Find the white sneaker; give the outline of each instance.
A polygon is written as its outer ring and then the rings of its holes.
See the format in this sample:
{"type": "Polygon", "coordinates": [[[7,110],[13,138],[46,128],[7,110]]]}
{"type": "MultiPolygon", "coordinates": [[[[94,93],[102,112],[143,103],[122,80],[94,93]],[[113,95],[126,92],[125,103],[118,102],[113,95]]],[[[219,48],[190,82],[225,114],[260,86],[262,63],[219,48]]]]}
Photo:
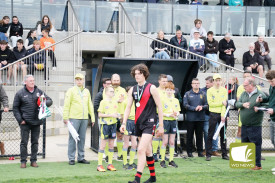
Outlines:
{"type": "Polygon", "coordinates": [[[234,72],[234,69],[231,69],[231,72],[234,72]]]}
{"type": "Polygon", "coordinates": [[[7,85],[10,85],[11,84],[10,80],[7,80],[7,85]]]}
{"type": "Polygon", "coordinates": [[[272,168],[271,171],[274,172],[275,172],[275,168],[272,168]]]}
{"type": "Polygon", "coordinates": [[[56,71],[56,67],[52,67],[52,70],[55,71],[56,71]]]}

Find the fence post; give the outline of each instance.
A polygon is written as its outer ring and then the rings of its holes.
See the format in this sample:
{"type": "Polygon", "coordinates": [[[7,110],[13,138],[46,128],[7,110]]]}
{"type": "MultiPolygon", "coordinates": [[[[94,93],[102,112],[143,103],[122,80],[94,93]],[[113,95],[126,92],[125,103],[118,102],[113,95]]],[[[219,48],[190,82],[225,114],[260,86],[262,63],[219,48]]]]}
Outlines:
{"type": "Polygon", "coordinates": [[[45,69],[46,74],[45,83],[43,84],[47,85],[45,87],[46,92],[45,90],[46,94],[48,91],[49,77],[49,54],[48,56],[49,53],[47,48],[46,53],[46,69],[45,67],[46,71],[45,69]]]}
{"type": "Polygon", "coordinates": [[[244,35],[247,36],[247,5],[245,8],[245,15],[244,28],[244,32],[245,30],[244,35]]]}
{"type": "Polygon", "coordinates": [[[43,146],[42,153],[43,159],[45,159],[46,153],[46,118],[43,123],[43,146]]]}
{"type": "Polygon", "coordinates": [[[93,1],[95,2],[95,32],[99,31],[97,29],[97,1],[93,1]]]}

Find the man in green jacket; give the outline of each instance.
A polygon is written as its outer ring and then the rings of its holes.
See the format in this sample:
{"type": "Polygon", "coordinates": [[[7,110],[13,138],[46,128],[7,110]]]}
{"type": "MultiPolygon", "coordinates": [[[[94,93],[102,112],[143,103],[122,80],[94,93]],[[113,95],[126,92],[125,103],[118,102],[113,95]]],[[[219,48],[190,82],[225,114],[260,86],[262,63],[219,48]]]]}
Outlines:
{"type": "Polygon", "coordinates": [[[263,111],[258,110],[258,107],[262,105],[259,101],[259,98],[266,99],[266,98],[265,94],[261,91],[257,89],[255,80],[254,79],[250,77],[245,79],[243,84],[245,91],[241,95],[239,99],[236,104],[236,107],[240,109],[240,117],[242,122],[241,137],[241,141],[244,142],[250,142],[255,144],[256,148],[256,166],[251,170],[258,170],[262,169],[261,164],[261,156],[262,134],[262,127],[263,115],[264,115],[263,111]]]}
{"type": "MultiPolygon", "coordinates": [[[[73,87],[68,90],[65,97],[63,113],[63,120],[66,125],[69,121],[75,129],[79,135],[80,140],[77,144],[78,152],[78,163],[89,164],[91,162],[84,160],[84,151],[86,132],[87,127],[88,123],[88,113],[91,117],[93,127],[95,121],[93,105],[92,104],[91,97],[90,93],[88,89],[84,88],[83,84],[84,82],[84,76],[78,72],[75,77],[76,86],[73,87]]],[[[71,134],[69,134],[68,151],[69,164],[74,166],[75,162],[76,143],[71,134]]]]}

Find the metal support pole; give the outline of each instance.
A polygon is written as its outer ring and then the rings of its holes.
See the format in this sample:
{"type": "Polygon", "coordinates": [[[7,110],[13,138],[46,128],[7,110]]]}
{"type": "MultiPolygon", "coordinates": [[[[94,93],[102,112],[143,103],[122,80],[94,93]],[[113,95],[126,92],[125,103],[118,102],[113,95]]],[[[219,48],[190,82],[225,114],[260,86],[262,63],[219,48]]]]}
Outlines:
{"type": "Polygon", "coordinates": [[[247,31],[247,5],[245,8],[245,16],[244,29],[244,36],[248,36],[247,31]]]}
{"type": "Polygon", "coordinates": [[[126,41],[127,43],[126,38],[126,17],[125,12],[123,18],[124,16],[124,21],[123,19],[124,23],[124,57],[126,57],[126,41]]]}
{"type": "Polygon", "coordinates": [[[49,54],[48,56],[49,53],[47,49],[46,52],[46,69],[45,67],[46,71],[45,69],[46,74],[45,83],[46,87],[45,85],[45,92],[48,93],[48,89],[49,79],[49,54]]]}
{"type": "Polygon", "coordinates": [[[42,20],[42,15],[43,17],[42,12],[42,7],[43,5],[42,0],[40,2],[40,20],[42,20]]]}
{"type": "Polygon", "coordinates": [[[223,32],[222,28],[223,22],[223,4],[221,7],[221,13],[220,17],[221,17],[220,30],[220,35],[224,34],[223,33],[222,30],[223,32]]]}
{"type": "MultiPolygon", "coordinates": [[[[13,5],[13,0],[11,0],[11,16],[12,18],[14,14],[13,11],[14,6],[13,5]]],[[[40,17],[40,19],[41,19],[41,18],[40,17]]]]}
{"type": "Polygon", "coordinates": [[[147,16],[146,22],[147,20],[146,24],[147,28],[146,27],[147,33],[148,35],[149,31],[149,10],[148,3],[146,5],[147,7],[146,17],[147,16]]]}
{"type": "Polygon", "coordinates": [[[45,159],[46,153],[46,120],[46,119],[42,121],[44,121],[43,124],[43,144],[42,155],[43,159],[45,159]]]}
{"type": "Polygon", "coordinates": [[[172,13],[171,11],[172,15],[171,28],[171,32],[173,35],[174,23],[174,5],[172,3],[172,13]]]}
{"type": "Polygon", "coordinates": [[[97,32],[98,31],[97,26],[97,1],[93,1],[95,2],[95,32],[97,32]]]}

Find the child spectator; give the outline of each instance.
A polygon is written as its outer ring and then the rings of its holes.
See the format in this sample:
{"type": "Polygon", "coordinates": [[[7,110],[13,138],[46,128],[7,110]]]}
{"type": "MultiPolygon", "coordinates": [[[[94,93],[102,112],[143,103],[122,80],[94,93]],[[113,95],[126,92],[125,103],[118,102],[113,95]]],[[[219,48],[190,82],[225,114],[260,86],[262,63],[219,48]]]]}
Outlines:
{"type": "MultiPolygon", "coordinates": [[[[231,76],[229,79],[228,84],[228,100],[234,99],[237,100],[237,96],[235,95],[237,95],[237,91],[239,86],[238,84],[238,80],[235,76],[231,76]]],[[[227,86],[226,87],[227,89],[227,86]]]]}
{"type": "MultiPolygon", "coordinates": [[[[137,168],[137,166],[134,162],[135,155],[137,148],[137,137],[135,131],[135,105],[134,102],[131,108],[131,111],[126,124],[126,130],[125,130],[123,138],[124,142],[123,147],[123,168],[127,169],[128,170],[132,170],[137,168]],[[129,140],[131,140],[131,144],[130,159],[128,164],[127,160],[127,156],[129,144],[129,140]]],[[[127,104],[127,100],[124,100],[125,107],[126,109],[127,104]]],[[[126,87],[126,91],[128,92],[129,91],[131,87],[126,87]]]]}
{"type": "Polygon", "coordinates": [[[158,34],[157,40],[159,40],[159,42],[154,40],[151,44],[152,45],[150,45],[153,50],[154,50],[154,54],[153,57],[159,59],[170,59],[169,53],[168,50],[168,46],[165,44],[164,44],[160,42],[168,43],[169,45],[169,41],[168,40],[164,38],[164,33],[163,31],[159,31],[158,34]]]}
{"type": "Polygon", "coordinates": [[[118,112],[118,105],[117,101],[113,100],[112,99],[114,95],[114,88],[111,86],[105,87],[105,91],[106,99],[101,100],[100,105],[98,111],[98,116],[100,119],[100,125],[101,125],[100,129],[101,135],[100,133],[101,140],[99,149],[98,154],[98,164],[97,171],[103,172],[107,171],[103,168],[102,163],[102,162],[105,146],[108,141],[109,146],[108,163],[107,169],[111,171],[116,171],[116,170],[112,164],[113,157],[114,151],[114,140],[116,139],[117,119],[118,118],[120,118],[120,114],[118,112]]]}
{"type": "MultiPolygon", "coordinates": [[[[9,64],[13,63],[15,60],[16,59],[13,52],[9,49],[8,44],[5,40],[1,40],[3,41],[0,41],[0,68],[7,66],[9,64]]],[[[7,80],[7,84],[9,85],[11,84],[10,80],[12,73],[12,66],[10,66],[8,67],[7,80]]],[[[1,74],[1,70],[0,73],[0,84],[2,84],[1,74]]]]}
{"type": "MultiPolygon", "coordinates": [[[[194,33],[195,31],[199,31],[199,38],[204,39],[206,38],[207,34],[206,30],[202,27],[202,20],[198,19],[195,19],[194,23],[195,27],[191,29],[190,34],[190,39],[193,39],[194,33]]],[[[194,2],[195,2],[194,0],[191,4],[194,2]]]]}
{"type": "Polygon", "coordinates": [[[258,40],[259,41],[255,42],[255,52],[259,53],[259,57],[261,61],[261,63],[264,63],[264,60],[267,64],[268,68],[268,70],[271,70],[271,57],[269,55],[270,52],[268,44],[265,40],[264,42],[264,36],[260,35],[258,36],[258,40]]]}
{"type": "MultiPolygon", "coordinates": [[[[17,44],[16,44],[17,46],[13,48],[14,55],[17,61],[18,60],[24,58],[27,54],[27,50],[25,48],[23,44],[23,40],[22,39],[18,39],[20,40],[17,40],[17,44]]],[[[21,67],[22,75],[22,84],[24,84],[23,78],[26,76],[27,72],[27,66],[24,62],[24,60],[22,61],[15,64],[14,64],[13,68],[14,67],[13,71],[14,71],[13,73],[16,84],[17,85],[18,85],[17,80],[17,72],[21,67]]]]}
{"type": "MultiPolygon", "coordinates": [[[[55,43],[54,39],[50,37],[49,36],[49,31],[48,29],[44,29],[42,32],[43,37],[40,39],[40,43],[41,49],[44,49],[46,47],[50,46],[50,45],[55,43]]],[[[53,63],[52,67],[54,68],[52,68],[55,72],[56,68],[56,60],[54,52],[55,48],[55,46],[53,46],[46,49],[48,50],[48,54],[50,57],[53,63]]]]}
{"type": "Polygon", "coordinates": [[[22,39],[23,31],[23,27],[21,23],[19,21],[17,16],[13,16],[12,18],[12,22],[10,28],[10,36],[9,34],[12,44],[13,49],[17,44],[17,40],[22,39]]]}
{"type": "Polygon", "coordinates": [[[162,97],[163,114],[164,132],[165,130],[163,137],[163,141],[162,145],[160,149],[161,160],[160,165],[162,168],[166,168],[165,161],[166,146],[169,144],[169,154],[170,152],[169,161],[169,166],[171,166],[177,168],[178,166],[173,160],[175,148],[175,138],[177,130],[177,120],[179,113],[181,109],[180,108],[179,100],[175,98],[174,97],[174,88],[175,88],[173,83],[169,82],[166,86],[166,93],[167,97],[163,98],[162,97]],[[168,144],[168,140],[169,138],[169,142],[168,144]]]}
{"type": "MultiPolygon", "coordinates": [[[[204,56],[204,51],[205,47],[204,42],[201,38],[200,40],[200,32],[198,31],[194,31],[194,38],[190,40],[189,46],[189,50],[194,53],[199,55],[204,56]]],[[[200,58],[197,58],[198,62],[199,60],[199,65],[201,70],[205,70],[207,68],[200,67],[204,65],[204,60],[200,58]]],[[[191,56],[191,58],[196,58],[196,56],[191,56]]]]}
{"type": "Polygon", "coordinates": [[[33,43],[36,39],[37,41],[36,34],[36,30],[30,30],[28,33],[27,37],[25,41],[25,46],[26,50],[31,50],[29,49],[33,48],[33,43]]]}
{"type": "Polygon", "coordinates": [[[42,37],[42,31],[46,29],[50,30],[49,31],[49,36],[52,37],[55,32],[55,29],[51,22],[49,17],[48,15],[44,15],[41,21],[41,24],[38,24],[37,29],[38,40],[40,40],[42,37]]]}
{"type": "MultiPolygon", "coordinates": [[[[205,48],[204,53],[206,57],[212,60],[217,61],[219,60],[217,60],[218,46],[218,41],[216,41],[213,37],[213,32],[211,31],[210,30],[207,34],[207,39],[205,41],[205,48]]],[[[210,63],[216,70],[216,72],[219,66],[219,64],[210,61],[210,63]]]]}
{"type": "Polygon", "coordinates": [[[10,26],[10,22],[9,24],[10,18],[8,16],[4,16],[2,19],[1,21],[0,19],[0,41],[5,40],[7,42],[8,42],[9,32],[10,26]]]}

